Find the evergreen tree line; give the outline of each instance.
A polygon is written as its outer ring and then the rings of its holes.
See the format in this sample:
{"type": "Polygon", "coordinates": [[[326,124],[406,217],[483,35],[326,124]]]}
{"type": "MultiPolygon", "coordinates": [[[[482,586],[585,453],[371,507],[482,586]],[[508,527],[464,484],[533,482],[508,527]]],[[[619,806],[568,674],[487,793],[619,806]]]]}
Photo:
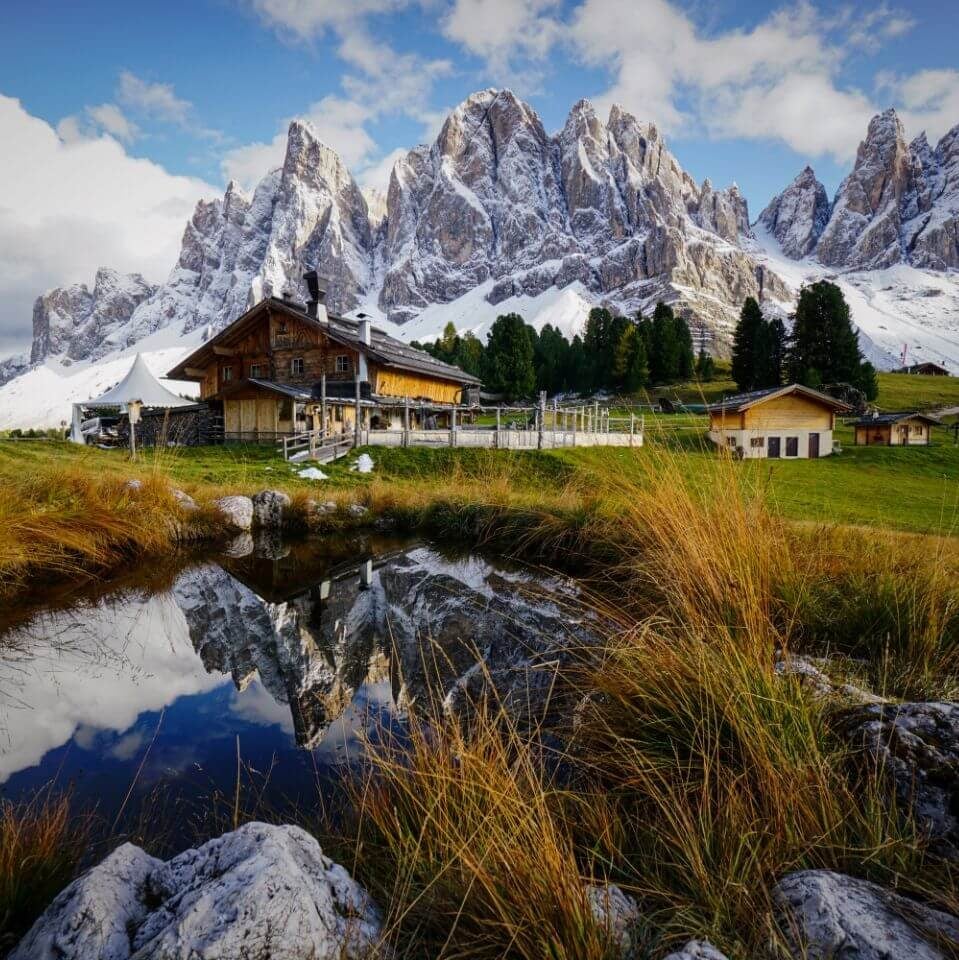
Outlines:
{"type": "Polygon", "coordinates": [[[531,397],[542,390],[551,395],[563,392],[591,393],[600,390],[633,393],[649,386],[692,379],[694,373],[704,380],[713,377],[712,359],[704,352],[695,360],[690,330],[684,318],[675,314],[669,305],[658,303],[651,318],[618,316],[603,307],[590,310],[583,335],[569,340],[557,329],[547,323],[539,333],[516,313],[499,316],[492,325],[486,345],[471,333],[460,336],[451,322],[434,344],[411,344],[482,379],[485,388],[513,400],[531,397]]]}
{"type": "Polygon", "coordinates": [[[874,400],[879,394],[875,368],[863,356],[859,348],[858,335],[852,324],[850,311],[840,288],[825,280],[802,288],[789,334],[781,318],[766,320],[757,301],[750,297],[744,303],[733,338],[732,377],[741,391],[749,391],[774,387],[795,382],[817,389],[827,386],[849,385],[861,392],[866,400],[874,400]]]}

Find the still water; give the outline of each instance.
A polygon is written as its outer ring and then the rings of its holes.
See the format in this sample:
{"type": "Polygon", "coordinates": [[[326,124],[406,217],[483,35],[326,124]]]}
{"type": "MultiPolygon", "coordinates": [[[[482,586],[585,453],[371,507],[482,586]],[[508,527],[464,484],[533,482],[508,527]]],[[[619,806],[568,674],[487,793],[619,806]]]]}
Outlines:
{"type": "MultiPolygon", "coordinates": [[[[367,739],[402,735],[405,712],[429,679],[452,696],[484,656],[515,667],[516,651],[581,630],[573,585],[500,561],[419,543],[358,536],[285,545],[241,540],[223,555],[180,559],[168,569],[135,571],[122,582],[93,592],[57,598],[36,609],[8,611],[0,627],[0,794],[20,799],[51,783],[70,791],[76,805],[96,808],[104,818],[158,816],[187,836],[219,800],[233,798],[239,773],[244,802],[273,810],[314,802],[362,752],[367,739]]],[[[541,669],[532,682],[550,683],[541,669]]]]}

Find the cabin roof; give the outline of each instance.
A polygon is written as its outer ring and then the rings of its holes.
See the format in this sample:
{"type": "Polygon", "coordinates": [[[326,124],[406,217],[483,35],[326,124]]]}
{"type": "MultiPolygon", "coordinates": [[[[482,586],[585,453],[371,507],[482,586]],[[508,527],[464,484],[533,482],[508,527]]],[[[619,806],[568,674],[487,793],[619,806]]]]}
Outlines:
{"type": "Polygon", "coordinates": [[[364,350],[369,360],[384,366],[432,376],[436,378],[462,384],[480,384],[479,379],[457,367],[437,360],[425,352],[414,348],[376,327],[371,328],[371,343],[367,346],[359,337],[359,321],[329,314],[326,322],[313,317],[298,305],[270,296],[261,301],[176,365],[167,375],[170,379],[193,380],[198,378],[186,375],[186,367],[207,366],[215,356],[213,347],[224,343],[255,325],[265,308],[291,316],[298,321],[322,332],[332,341],[355,350],[364,350]]]}
{"type": "Polygon", "coordinates": [[[861,417],[855,421],[854,426],[895,425],[907,420],[918,419],[933,425],[940,425],[941,421],[934,416],[915,411],[901,411],[899,412],[889,412],[861,417]]]}
{"type": "Polygon", "coordinates": [[[785,386],[775,387],[740,394],[726,398],[722,402],[707,406],[708,413],[738,413],[773,399],[791,395],[798,395],[827,407],[836,412],[847,412],[851,410],[851,406],[826,394],[799,384],[790,384],[785,386]]]}

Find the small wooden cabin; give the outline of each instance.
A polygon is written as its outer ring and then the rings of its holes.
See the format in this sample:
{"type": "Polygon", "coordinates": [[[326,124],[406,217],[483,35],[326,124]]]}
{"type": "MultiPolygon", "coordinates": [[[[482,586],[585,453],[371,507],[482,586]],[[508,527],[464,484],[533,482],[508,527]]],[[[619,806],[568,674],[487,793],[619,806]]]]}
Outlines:
{"type": "Polygon", "coordinates": [[[817,458],[831,454],[833,449],[833,434],[836,414],[852,410],[848,405],[818,391],[796,384],[761,390],[730,397],[706,408],[710,419],[709,437],[715,444],[741,458],[817,458]]]}
{"type": "Polygon", "coordinates": [[[464,392],[479,387],[479,380],[456,367],[441,362],[372,326],[367,318],[352,320],[327,314],[321,290],[318,298],[307,305],[273,297],[265,298],[178,364],[168,375],[170,379],[200,382],[201,399],[222,415],[224,440],[267,441],[321,428],[332,434],[354,431],[358,410],[362,427],[402,429],[404,416],[409,416],[413,427],[429,417],[448,417],[453,407],[464,402],[464,392]]]}
{"type": "Polygon", "coordinates": [[[950,376],[949,370],[939,364],[929,361],[925,361],[902,367],[893,372],[907,374],[931,376],[950,376]]]}
{"type": "Polygon", "coordinates": [[[917,412],[899,412],[897,413],[880,413],[857,420],[854,425],[856,445],[876,445],[899,446],[929,445],[931,437],[931,427],[940,423],[936,418],[917,412]]]}

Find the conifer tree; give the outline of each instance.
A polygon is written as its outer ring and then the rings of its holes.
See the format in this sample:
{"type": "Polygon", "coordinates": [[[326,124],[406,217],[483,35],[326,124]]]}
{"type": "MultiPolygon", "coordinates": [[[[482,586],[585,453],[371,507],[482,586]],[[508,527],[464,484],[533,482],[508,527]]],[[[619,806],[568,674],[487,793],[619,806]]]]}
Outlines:
{"type": "Polygon", "coordinates": [[[731,374],[740,391],[747,392],[757,388],[759,357],[760,351],[767,349],[769,345],[765,333],[766,324],[758,303],[753,297],[747,297],[743,305],[733,338],[731,374]]]}
{"type": "Polygon", "coordinates": [[[833,383],[856,383],[861,377],[863,361],[858,342],[858,333],[853,329],[849,308],[839,287],[828,281],[820,281],[801,290],[794,319],[787,360],[787,366],[790,379],[812,387],[833,383]]]}
{"type": "Polygon", "coordinates": [[[534,393],[536,386],[536,376],[533,362],[534,348],[527,326],[518,314],[512,313],[499,316],[491,327],[486,352],[486,383],[491,390],[501,393],[510,401],[530,396],[534,393]]]}

